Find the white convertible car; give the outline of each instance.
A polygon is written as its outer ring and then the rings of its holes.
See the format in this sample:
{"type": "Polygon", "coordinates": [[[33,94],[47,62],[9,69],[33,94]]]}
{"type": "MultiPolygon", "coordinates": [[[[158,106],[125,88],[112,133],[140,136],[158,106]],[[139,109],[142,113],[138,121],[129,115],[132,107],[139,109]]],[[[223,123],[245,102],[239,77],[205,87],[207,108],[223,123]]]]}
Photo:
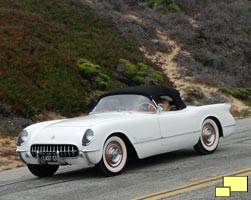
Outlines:
{"type": "Polygon", "coordinates": [[[136,87],[129,87],[105,94],[100,97],[96,106],[89,115],[76,118],[50,121],[34,124],[24,129],[19,135],[17,142],[17,152],[24,163],[26,163],[31,173],[39,177],[44,177],[53,175],[57,170],[60,165],[65,165],[96,166],[105,175],[110,176],[119,174],[124,168],[129,156],[136,156],[140,159],[155,155],[193,146],[198,153],[203,154],[209,154],[214,152],[217,148],[220,137],[225,137],[230,135],[233,131],[235,127],[235,121],[230,112],[230,104],[218,104],[202,106],[186,106],[181,99],[178,91],[174,89],[161,86],[140,86],[136,87]]]}

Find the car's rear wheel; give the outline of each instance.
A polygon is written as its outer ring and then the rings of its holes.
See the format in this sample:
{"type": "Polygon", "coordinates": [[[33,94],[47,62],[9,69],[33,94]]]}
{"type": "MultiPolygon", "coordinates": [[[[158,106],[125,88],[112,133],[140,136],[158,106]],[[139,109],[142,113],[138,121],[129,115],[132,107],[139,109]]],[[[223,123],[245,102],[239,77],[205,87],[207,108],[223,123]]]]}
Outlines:
{"type": "Polygon", "coordinates": [[[216,123],[213,119],[208,118],[203,122],[201,131],[201,135],[198,142],[194,147],[196,151],[200,154],[208,154],[212,153],[217,149],[219,142],[219,129],[216,123]]]}
{"type": "Polygon", "coordinates": [[[27,166],[31,173],[38,177],[42,178],[43,177],[47,177],[51,176],[58,170],[59,166],[60,165],[38,165],[28,164],[27,166]]]}
{"type": "Polygon", "coordinates": [[[111,136],[113,137],[109,137],[106,141],[103,148],[103,153],[101,161],[95,166],[106,176],[113,176],[119,174],[124,168],[126,164],[128,155],[127,152],[127,148],[125,143],[122,138],[121,138],[117,136],[111,136]]]}

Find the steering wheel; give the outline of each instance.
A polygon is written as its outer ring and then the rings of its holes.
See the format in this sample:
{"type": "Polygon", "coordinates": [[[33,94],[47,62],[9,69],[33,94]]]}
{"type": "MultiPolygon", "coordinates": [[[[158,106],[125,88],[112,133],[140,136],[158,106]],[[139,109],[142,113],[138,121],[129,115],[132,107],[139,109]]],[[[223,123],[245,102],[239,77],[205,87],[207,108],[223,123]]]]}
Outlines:
{"type": "Polygon", "coordinates": [[[155,105],[151,105],[153,104],[146,102],[142,102],[144,103],[140,103],[139,106],[138,104],[135,110],[145,112],[154,112],[156,110],[154,106],[155,105]]]}

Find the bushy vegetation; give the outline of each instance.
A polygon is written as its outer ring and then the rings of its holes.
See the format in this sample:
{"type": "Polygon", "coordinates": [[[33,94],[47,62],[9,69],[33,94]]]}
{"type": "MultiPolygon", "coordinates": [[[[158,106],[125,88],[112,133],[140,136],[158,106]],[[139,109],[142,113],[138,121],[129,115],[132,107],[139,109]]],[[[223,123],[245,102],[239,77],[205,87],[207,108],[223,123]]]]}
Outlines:
{"type": "Polygon", "coordinates": [[[127,83],[127,85],[135,85],[154,84],[163,84],[166,80],[162,72],[157,71],[143,63],[139,63],[135,64],[125,59],[120,59],[120,61],[118,65],[117,71],[125,75],[120,77],[122,81],[127,83]]]}
{"type": "Polygon", "coordinates": [[[109,18],[95,14],[89,8],[85,7],[77,1],[69,0],[52,0],[48,1],[40,0],[26,0],[22,1],[16,0],[0,0],[0,80],[0,113],[13,113],[28,117],[45,110],[55,111],[67,115],[82,112],[89,110],[89,103],[96,90],[103,90],[121,85],[118,83],[109,86],[111,76],[120,58],[124,58],[137,63],[146,61],[134,43],[122,37],[120,33],[115,29],[113,24],[109,18]],[[79,60],[79,58],[85,58],[85,60],[79,60]]]}
{"type": "Polygon", "coordinates": [[[162,5],[164,2],[164,0],[144,0],[144,2],[145,2],[151,7],[153,7],[155,5],[162,5]]]}
{"type": "Polygon", "coordinates": [[[170,1],[170,3],[168,5],[169,10],[177,12],[180,12],[181,11],[179,6],[178,6],[174,0],[170,1]]]}
{"type": "Polygon", "coordinates": [[[198,82],[202,82],[208,85],[226,86],[231,88],[250,87],[251,83],[251,22],[251,14],[250,9],[251,5],[251,1],[247,0],[240,1],[232,0],[176,0],[172,2],[179,8],[179,12],[170,12],[167,5],[171,5],[172,0],[153,1],[146,1],[156,5],[150,14],[152,20],[147,19],[145,23],[152,24],[159,29],[168,34],[170,38],[176,41],[183,48],[177,57],[178,62],[184,75],[195,77],[198,82]]]}
{"type": "Polygon", "coordinates": [[[170,36],[174,39],[178,41],[183,45],[183,49],[189,52],[189,56],[185,55],[181,53],[178,58],[178,61],[184,70],[191,75],[197,77],[198,80],[211,85],[219,85],[236,88],[241,87],[250,87],[251,83],[251,22],[251,12],[248,11],[248,8],[251,4],[251,2],[246,0],[242,1],[229,0],[213,1],[208,0],[204,1],[194,0],[189,1],[181,0],[175,0],[183,13],[177,14],[177,18],[180,18],[179,23],[170,27],[170,36]],[[188,20],[189,18],[194,20],[188,20]]]}
{"type": "Polygon", "coordinates": [[[251,106],[251,88],[238,88],[236,89],[224,88],[219,89],[224,93],[228,95],[230,95],[245,102],[250,106],[251,106]]]}
{"type": "Polygon", "coordinates": [[[79,59],[77,63],[77,64],[79,68],[82,72],[83,78],[83,82],[86,88],[96,88],[102,91],[108,89],[110,78],[107,74],[102,73],[101,67],[98,65],[96,65],[85,59],[79,59]],[[86,84],[87,82],[87,86],[86,84]]]}
{"type": "Polygon", "coordinates": [[[241,116],[248,117],[250,117],[251,115],[251,88],[239,88],[235,89],[225,88],[221,88],[220,91],[226,94],[226,95],[234,97],[243,101],[249,107],[241,111],[241,116]]]}
{"type": "Polygon", "coordinates": [[[158,6],[164,6],[170,10],[170,11],[179,12],[181,11],[179,6],[176,4],[175,0],[145,0],[146,3],[151,7],[153,7],[157,5],[158,6]]]}

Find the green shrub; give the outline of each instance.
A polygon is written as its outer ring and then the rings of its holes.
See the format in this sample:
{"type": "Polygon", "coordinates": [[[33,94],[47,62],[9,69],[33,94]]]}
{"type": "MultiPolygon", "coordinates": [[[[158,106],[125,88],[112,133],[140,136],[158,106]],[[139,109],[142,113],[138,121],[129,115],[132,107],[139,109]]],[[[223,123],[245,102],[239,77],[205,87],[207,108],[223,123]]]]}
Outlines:
{"type": "Polygon", "coordinates": [[[158,84],[164,80],[163,74],[160,72],[155,70],[155,71],[152,72],[151,77],[152,75],[152,80],[154,84],[158,84]]]}
{"type": "Polygon", "coordinates": [[[175,0],[169,0],[171,1],[163,0],[145,0],[146,3],[151,7],[155,6],[156,5],[166,7],[166,5],[168,9],[175,12],[179,12],[181,11],[180,7],[176,4],[175,0]]]}
{"type": "Polygon", "coordinates": [[[85,75],[89,77],[93,76],[97,74],[101,71],[101,67],[98,65],[96,65],[92,63],[85,59],[82,58],[78,60],[77,64],[79,68],[85,75]]]}
{"type": "Polygon", "coordinates": [[[125,59],[120,59],[120,63],[124,65],[125,70],[125,74],[129,81],[130,79],[132,83],[133,83],[141,85],[145,83],[145,79],[147,75],[148,65],[147,67],[144,63],[140,63],[134,64],[129,61],[125,59]]]}
{"type": "Polygon", "coordinates": [[[147,72],[149,67],[143,63],[138,63],[137,66],[138,71],[137,74],[139,76],[146,77],[147,76],[147,72]]]}
{"type": "Polygon", "coordinates": [[[105,80],[101,78],[103,77],[98,76],[95,80],[97,85],[97,88],[104,91],[105,90],[107,89],[109,85],[108,82],[104,81],[105,80]]]}
{"type": "Polygon", "coordinates": [[[84,76],[83,77],[85,80],[85,85],[91,86],[94,88],[92,89],[106,90],[109,86],[110,78],[107,74],[103,73],[100,66],[98,65],[96,65],[85,59],[81,58],[77,61],[77,65],[82,72],[84,76]]]}
{"type": "Polygon", "coordinates": [[[145,77],[140,76],[136,76],[133,78],[133,82],[134,80],[137,84],[141,85],[144,85],[145,83],[145,77]]]}
{"type": "Polygon", "coordinates": [[[232,91],[228,88],[220,88],[220,91],[225,94],[228,95],[232,95],[232,91]]]}
{"type": "Polygon", "coordinates": [[[153,70],[152,67],[149,66],[143,63],[140,63],[134,64],[129,61],[125,59],[120,59],[120,63],[124,65],[125,74],[127,78],[130,85],[141,85],[149,83],[148,81],[149,81],[154,84],[160,84],[163,80],[164,82],[164,77],[162,73],[156,70],[153,70]]]}
{"type": "Polygon", "coordinates": [[[132,64],[128,64],[127,66],[126,64],[126,75],[129,77],[127,78],[132,78],[137,74],[137,70],[136,66],[132,64]]]}
{"type": "Polygon", "coordinates": [[[119,62],[124,65],[125,69],[125,74],[129,79],[133,79],[137,72],[137,67],[128,60],[124,59],[120,59],[119,62]]]}
{"type": "Polygon", "coordinates": [[[181,11],[179,7],[175,2],[176,1],[172,0],[171,3],[168,4],[168,9],[175,12],[180,12],[181,11]]]}
{"type": "Polygon", "coordinates": [[[160,5],[165,1],[163,0],[145,0],[145,1],[149,6],[160,5]]]}
{"type": "Polygon", "coordinates": [[[228,88],[222,88],[219,90],[225,94],[232,96],[245,102],[247,104],[245,105],[251,106],[251,88],[242,88],[232,89],[232,90],[228,88]]]}
{"type": "Polygon", "coordinates": [[[109,82],[110,81],[110,77],[109,76],[105,74],[100,72],[99,75],[102,80],[106,82],[109,82]]]}
{"type": "Polygon", "coordinates": [[[122,58],[118,61],[121,63],[126,64],[124,65],[130,64],[132,63],[128,60],[126,59],[122,59],[122,58]]]}
{"type": "Polygon", "coordinates": [[[239,88],[232,91],[232,96],[233,96],[239,99],[244,100],[248,100],[248,98],[251,98],[251,88],[239,88]]]}
{"type": "Polygon", "coordinates": [[[99,72],[99,75],[98,73],[96,80],[95,78],[98,88],[98,89],[103,90],[105,90],[109,88],[110,77],[107,75],[103,73],[99,72]]]}

